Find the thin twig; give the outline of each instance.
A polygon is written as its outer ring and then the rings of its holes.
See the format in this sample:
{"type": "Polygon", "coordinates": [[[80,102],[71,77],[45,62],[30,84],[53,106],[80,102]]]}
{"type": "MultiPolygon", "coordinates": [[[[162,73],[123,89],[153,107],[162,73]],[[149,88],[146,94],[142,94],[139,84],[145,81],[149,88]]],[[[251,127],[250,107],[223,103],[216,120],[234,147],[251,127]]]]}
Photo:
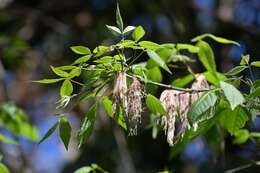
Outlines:
{"type": "Polygon", "coordinates": [[[211,89],[204,89],[198,90],[187,88],[182,88],[171,86],[173,85],[168,85],[152,81],[151,80],[145,79],[139,76],[132,76],[128,74],[125,74],[129,77],[133,79],[135,77],[136,77],[143,81],[143,82],[152,84],[163,87],[168,88],[179,91],[188,92],[203,92],[213,90],[211,89]]]}
{"type": "Polygon", "coordinates": [[[71,78],[71,82],[75,83],[81,86],[84,86],[84,84],[76,81],[72,79],[71,78]]]}
{"type": "Polygon", "coordinates": [[[139,55],[134,58],[129,64],[130,65],[136,61],[144,52],[143,50],[139,55]]]}
{"type": "Polygon", "coordinates": [[[256,161],[256,162],[243,165],[236,168],[225,171],[225,173],[234,173],[248,168],[255,165],[258,166],[260,166],[260,161],[256,161]]]}

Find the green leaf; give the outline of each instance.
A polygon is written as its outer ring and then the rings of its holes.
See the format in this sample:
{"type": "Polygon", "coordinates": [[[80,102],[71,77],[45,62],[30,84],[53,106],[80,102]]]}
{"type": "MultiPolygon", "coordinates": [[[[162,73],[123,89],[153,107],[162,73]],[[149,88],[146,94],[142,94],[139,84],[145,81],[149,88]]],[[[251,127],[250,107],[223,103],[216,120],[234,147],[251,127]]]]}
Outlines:
{"type": "Polygon", "coordinates": [[[190,75],[187,75],[183,77],[176,79],[170,84],[173,86],[180,87],[184,87],[190,83],[195,79],[193,75],[189,74],[190,75]]]}
{"type": "Polygon", "coordinates": [[[138,43],[140,46],[146,49],[153,50],[157,49],[161,47],[159,44],[149,41],[142,41],[138,43]]]}
{"type": "Polygon", "coordinates": [[[91,52],[89,48],[84,46],[73,46],[71,47],[70,47],[72,51],[76,53],[76,54],[80,54],[85,55],[91,54],[91,52]]]}
{"type": "Polygon", "coordinates": [[[83,167],[75,171],[74,173],[91,173],[93,171],[92,167],[88,166],[84,166],[86,167],[83,167]]]}
{"type": "Polygon", "coordinates": [[[128,26],[124,29],[123,34],[126,35],[133,31],[136,27],[132,26],[128,26]]]}
{"type": "Polygon", "coordinates": [[[93,56],[97,57],[105,54],[109,52],[110,52],[110,48],[106,46],[100,46],[96,47],[93,51],[93,52],[95,55],[93,56]]]}
{"type": "Polygon", "coordinates": [[[187,50],[192,53],[198,53],[199,51],[199,47],[193,45],[187,44],[179,44],[181,43],[177,44],[176,48],[178,49],[176,50],[187,50]]]}
{"type": "Polygon", "coordinates": [[[233,68],[226,73],[226,75],[233,76],[238,74],[245,70],[245,69],[249,67],[246,66],[237,66],[233,68]]]}
{"type": "Polygon", "coordinates": [[[191,58],[185,55],[175,54],[177,55],[173,55],[171,56],[172,62],[182,62],[186,64],[187,63],[194,62],[191,58]]]}
{"type": "Polygon", "coordinates": [[[68,77],[68,73],[62,70],[57,67],[58,68],[51,66],[52,71],[57,75],[61,77],[68,77]]]}
{"type": "Polygon", "coordinates": [[[70,65],[69,65],[65,66],[56,67],[62,70],[71,70],[78,67],[70,65]]]}
{"type": "Polygon", "coordinates": [[[260,61],[253,61],[255,62],[251,62],[251,65],[256,67],[260,67],[260,61]]]}
{"type": "Polygon", "coordinates": [[[194,42],[200,41],[207,37],[208,37],[216,41],[217,42],[224,44],[234,44],[239,46],[241,45],[237,42],[230,40],[229,40],[225,38],[215,36],[212,34],[205,34],[198,36],[192,39],[191,41],[194,42]]]}
{"type": "Polygon", "coordinates": [[[60,138],[62,141],[66,149],[67,151],[68,149],[68,147],[71,136],[71,130],[72,130],[69,122],[65,117],[61,117],[59,121],[59,134],[60,138]]]}
{"type": "MultiPolygon", "coordinates": [[[[104,98],[103,96],[102,103],[103,106],[105,111],[109,116],[110,117],[113,119],[114,117],[113,118],[112,106],[112,102],[106,95],[104,98]]],[[[126,123],[119,118],[118,117],[116,121],[117,123],[117,124],[121,126],[123,129],[127,130],[127,128],[126,123]]]]}
{"type": "Polygon", "coordinates": [[[260,95],[260,87],[259,87],[255,89],[249,94],[249,96],[250,98],[255,97],[259,97],[260,95]]]}
{"type": "Polygon", "coordinates": [[[222,111],[219,116],[219,121],[222,126],[227,129],[230,134],[233,135],[234,135],[236,131],[237,131],[243,127],[244,127],[248,119],[248,117],[246,111],[241,107],[237,107],[233,110],[229,109],[229,108],[222,111]]]}
{"type": "Polygon", "coordinates": [[[148,56],[162,68],[171,74],[172,74],[170,70],[167,66],[166,64],[157,53],[151,50],[148,50],[147,52],[148,56]]]}
{"type": "Polygon", "coordinates": [[[49,129],[38,143],[40,144],[44,141],[51,135],[52,135],[58,126],[59,123],[58,122],[56,123],[49,129]]]}
{"type": "Polygon", "coordinates": [[[76,68],[72,70],[69,74],[69,78],[72,78],[80,76],[81,72],[81,69],[80,68],[76,68]]]}
{"type": "Polygon", "coordinates": [[[192,104],[188,112],[188,118],[191,123],[195,123],[196,122],[200,119],[202,118],[203,113],[204,113],[216,104],[218,98],[214,91],[211,91],[204,93],[197,101],[192,104]]]}
{"type": "Polygon", "coordinates": [[[0,172],[3,173],[10,173],[9,169],[4,165],[5,164],[0,163],[0,172]]]}
{"type": "Polygon", "coordinates": [[[103,64],[110,63],[113,61],[113,57],[109,56],[105,56],[101,58],[94,61],[94,62],[103,64]]]}
{"type": "Polygon", "coordinates": [[[150,94],[148,94],[146,98],[146,103],[147,107],[149,110],[151,112],[155,114],[157,114],[164,115],[166,113],[163,106],[162,105],[159,99],[158,99],[152,95],[150,94]]]}
{"type": "Polygon", "coordinates": [[[250,60],[250,55],[242,55],[241,62],[240,60],[240,65],[248,65],[250,60]]]}
{"type": "Polygon", "coordinates": [[[139,27],[136,27],[132,35],[132,37],[136,42],[140,40],[145,34],[145,31],[142,26],[137,26],[139,27]]]}
{"type": "Polygon", "coordinates": [[[116,36],[121,34],[121,33],[120,29],[114,26],[106,25],[106,27],[110,30],[112,34],[116,35],[116,36]]]}
{"type": "Polygon", "coordinates": [[[72,94],[73,90],[73,86],[69,79],[66,79],[62,84],[61,88],[60,89],[60,95],[63,96],[70,96],[72,94]]]}
{"type": "Polygon", "coordinates": [[[7,144],[11,144],[18,145],[18,143],[14,140],[2,134],[0,134],[0,142],[6,143],[7,144]]]}
{"type": "Polygon", "coordinates": [[[38,141],[38,129],[27,122],[22,122],[18,123],[20,124],[20,134],[28,139],[32,141],[38,141]]]}
{"type": "Polygon", "coordinates": [[[76,65],[74,64],[79,64],[87,62],[91,57],[91,55],[86,55],[82,57],[81,57],[76,60],[75,60],[73,64],[76,65]]]}
{"type": "Polygon", "coordinates": [[[206,69],[211,72],[215,73],[217,71],[216,68],[215,60],[213,51],[212,50],[208,43],[207,43],[203,41],[199,41],[197,44],[197,45],[200,49],[198,53],[198,55],[199,59],[206,69]]]}
{"type": "Polygon", "coordinates": [[[45,79],[33,81],[34,82],[44,84],[49,84],[58,82],[62,80],[64,80],[64,78],[61,78],[57,79],[45,79]]]}
{"type": "Polygon", "coordinates": [[[121,32],[122,33],[123,32],[124,26],[122,18],[120,12],[119,4],[117,2],[116,16],[116,21],[117,25],[121,32]]]}
{"type": "Polygon", "coordinates": [[[221,73],[217,72],[218,73],[214,73],[207,71],[208,72],[204,72],[203,74],[207,80],[207,81],[216,86],[220,86],[219,85],[220,80],[226,80],[227,78],[226,76],[221,73]]]}
{"type": "Polygon", "coordinates": [[[242,144],[246,142],[248,142],[246,141],[250,138],[250,134],[248,130],[246,129],[241,129],[239,130],[234,133],[235,139],[233,141],[234,144],[242,144]]]}
{"type": "Polygon", "coordinates": [[[239,105],[240,105],[245,102],[245,100],[243,96],[238,89],[237,89],[232,85],[223,81],[220,81],[220,86],[223,91],[225,96],[230,104],[232,110],[233,110],[239,105]]]}
{"type": "Polygon", "coordinates": [[[89,109],[83,121],[83,123],[82,123],[77,135],[78,141],[78,147],[81,147],[86,140],[88,139],[92,132],[94,127],[95,119],[96,121],[97,108],[97,104],[93,104],[89,109]]]}

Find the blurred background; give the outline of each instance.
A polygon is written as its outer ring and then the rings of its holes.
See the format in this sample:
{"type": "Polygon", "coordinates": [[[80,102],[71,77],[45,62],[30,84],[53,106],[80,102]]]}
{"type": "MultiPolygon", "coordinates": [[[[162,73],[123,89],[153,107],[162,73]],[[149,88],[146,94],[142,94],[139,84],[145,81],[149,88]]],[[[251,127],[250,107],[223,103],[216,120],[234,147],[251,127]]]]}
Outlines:
{"type": "MultiPolygon", "coordinates": [[[[43,135],[58,119],[54,116],[56,103],[58,96],[58,85],[44,86],[30,82],[34,80],[53,77],[49,67],[69,64],[78,57],[70,51],[69,47],[75,45],[83,45],[93,49],[97,44],[113,42],[113,38],[109,31],[105,28],[105,24],[115,25],[115,16],[116,0],[79,0],[75,1],[67,0],[0,0],[0,102],[13,101],[27,113],[31,122],[39,128],[39,136],[43,135]]],[[[14,147],[1,145],[1,152],[4,156],[3,162],[9,167],[12,173],[71,173],[81,167],[93,163],[97,163],[106,170],[112,173],[151,173],[166,170],[172,170],[177,173],[188,173],[207,172],[218,173],[245,164],[252,160],[260,160],[260,150],[253,143],[249,142],[242,146],[234,146],[230,138],[223,144],[225,147],[224,152],[216,152],[207,140],[206,136],[197,138],[191,143],[176,157],[171,157],[173,151],[167,144],[163,133],[158,134],[157,139],[153,139],[151,129],[143,130],[135,137],[129,137],[119,128],[111,124],[111,120],[104,116],[101,109],[95,125],[95,129],[91,137],[83,148],[78,150],[75,138],[76,131],[79,127],[80,121],[86,111],[87,105],[81,105],[72,110],[69,118],[73,126],[73,138],[67,153],[56,133],[40,145],[22,138],[19,140],[21,144],[17,153],[14,147]]],[[[145,39],[161,43],[166,42],[189,42],[193,37],[203,33],[210,33],[240,42],[241,46],[225,46],[210,42],[214,49],[219,70],[225,72],[232,67],[239,64],[241,55],[249,53],[254,60],[259,60],[260,56],[260,0],[185,0],[181,1],[175,0],[119,0],[121,11],[125,24],[132,25],[142,25],[146,31],[145,39]]],[[[253,166],[241,172],[255,173],[260,172],[260,167],[253,166]]],[[[260,120],[256,118],[255,123],[256,130],[260,130],[260,120]]],[[[259,73],[254,71],[254,78],[259,78],[259,73]]],[[[209,136],[217,141],[217,137],[209,136]]],[[[246,71],[244,75],[248,75],[246,71]]]]}

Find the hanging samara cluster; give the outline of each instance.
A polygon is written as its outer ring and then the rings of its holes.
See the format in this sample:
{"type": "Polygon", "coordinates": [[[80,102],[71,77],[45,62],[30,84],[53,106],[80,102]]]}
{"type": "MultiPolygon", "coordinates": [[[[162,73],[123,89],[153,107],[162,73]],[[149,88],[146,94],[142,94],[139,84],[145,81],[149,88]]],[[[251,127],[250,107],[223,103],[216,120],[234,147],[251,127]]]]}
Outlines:
{"type": "MultiPolygon", "coordinates": [[[[179,138],[183,137],[186,130],[190,128],[187,116],[190,106],[193,103],[204,93],[202,92],[195,92],[198,90],[209,89],[210,87],[205,77],[201,74],[197,74],[195,82],[192,84],[191,88],[194,92],[180,91],[172,89],[163,91],[160,97],[160,100],[166,112],[166,115],[162,115],[161,122],[164,128],[165,133],[167,137],[167,142],[172,146],[179,138]]],[[[144,89],[143,85],[137,77],[132,77],[132,82],[128,89],[126,76],[128,75],[124,72],[121,72],[116,75],[114,83],[113,96],[113,113],[116,117],[120,111],[120,107],[122,107],[124,116],[128,127],[129,135],[137,135],[138,124],[142,123],[141,122],[141,115],[143,111],[143,107],[144,89]]]]}

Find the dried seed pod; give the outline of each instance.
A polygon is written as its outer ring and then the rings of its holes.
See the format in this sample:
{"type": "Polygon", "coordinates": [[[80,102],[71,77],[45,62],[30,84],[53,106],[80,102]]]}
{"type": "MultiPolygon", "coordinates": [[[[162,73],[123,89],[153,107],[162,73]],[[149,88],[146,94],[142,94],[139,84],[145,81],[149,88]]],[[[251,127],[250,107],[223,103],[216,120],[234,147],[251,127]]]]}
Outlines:
{"type": "MultiPolygon", "coordinates": [[[[193,83],[191,87],[192,89],[197,90],[205,89],[209,89],[210,87],[206,79],[203,74],[196,74],[196,81],[194,82],[193,83]]],[[[202,92],[194,92],[193,94],[192,92],[191,98],[191,102],[193,103],[204,93],[202,92]]]]}
{"type": "Polygon", "coordinates": [[[171,145],[173,145],[176,140],[177,139],[183,135],[188,125],[187,114],[189,107],[189,97],[190,99],[189,93],[181,92],[183,91],[169,90],[165,90],[161,95],[160,100],[165,109],[167,113],[168,114],[162,117],[162,122],[164,126],[165,133],[167,134],[167,142],[171,145]],[[178,117],[180,118],[180,122],[179,127],[178,125],[176,129],[176,118],[178,117]]]}
{"type": "Polygon", "coordinates": [[[132,84],[130,85],[127,97],[127,108],[126,113],[127,111],[126,117],[128,125],[129,133],[130,136],[134,135],[138,135],[137,134],[138,123],[139,125],[141,122],[141,116],[143,109],[142,105],[143,91],[143,87],[139,80],[135,77],[134,76],[132,84]]]}
{"type": "Polygon", "coordinates": [[[115,116],[117,112],[118,111],[120,106],[122,107],[124,111],[126,111],[127,105],[127,85],[126,76],[125,72],[121,72],[116,75],[114,84],[113,93],[113,115],[115,116]]]}

